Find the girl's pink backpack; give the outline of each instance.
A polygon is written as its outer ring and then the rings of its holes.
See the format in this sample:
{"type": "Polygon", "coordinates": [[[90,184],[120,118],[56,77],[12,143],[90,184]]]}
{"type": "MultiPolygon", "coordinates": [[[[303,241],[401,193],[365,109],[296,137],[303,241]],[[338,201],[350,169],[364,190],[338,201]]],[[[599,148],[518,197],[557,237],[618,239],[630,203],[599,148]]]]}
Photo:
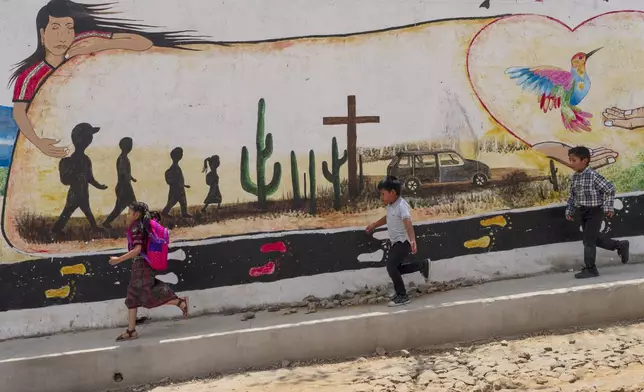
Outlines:
{"type": "MultiPolygon", "coordinates": [[[[143,252],[143,256],[150,265],[152,269],[159,271],[165,271],[168,267],[168,257],[169,235],[169,230],[161,225],[155,220],[150,220],[150,226],[147,241],[147,248],[143,252]]],[[[130,231],[128,228],[127,234],[129,243],[131,242],[130,231]]]]}

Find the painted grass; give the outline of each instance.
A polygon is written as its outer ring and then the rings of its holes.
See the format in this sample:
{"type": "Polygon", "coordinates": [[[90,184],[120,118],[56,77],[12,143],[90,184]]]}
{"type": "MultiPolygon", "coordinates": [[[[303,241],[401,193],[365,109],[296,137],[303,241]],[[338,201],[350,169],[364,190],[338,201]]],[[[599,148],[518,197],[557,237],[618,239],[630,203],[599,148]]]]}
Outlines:
{"type": "MultiPolygon", "coordinates": [[[[553,192],[551,184],[547,181],[526,182],[521,174],[510,174],[504,177],[505,184],[481,189],[464,189],[457,191],[449,191],[450,188],[425,190],[423,195],[406,195],[412,208],[425,210],[428,217],[454,218],[478,213],[547,204],[567,200],[567,180],[564,176],[559,179],[564,192],[553,192]]],[[[266,209],[262,210],[256,203],[245,203],[224,205],[219,209],[212,205],[207,212],[203,213],[200,206],[189,206],[189,212],[193,218],[181,218],[177,207],[172,211],[170,217],[164,218],[163,223],[171,228],[182,227],[189,227],[222,222],[234,219],[246,219],[250,221],[264,219],[274,219],[284,215],[296,215],[306,220],[309,216],[309,200],[303,200],[295,204],[289,194],[283,199],[270,201],[266,209]]],[[[107,238],[123,238],[125,230],[124,219],[118,219],[112,224],[112,228],[92,231],[84,217],[70,219],[62,234],[56,237],[52,236],[51,230],[57,218],[28,213],[20,213],[15,219],[20,236],[29,242],[43,244],[66,241],[88,241],[107,238]]],[[[382,204],[376,191],[374,182],[370,180],[365,183],[364,192],[354,201],[348,201],[347,182],[342,183],[342,212],[353,213],[376,210],[382,208],[382,204]]],[[[333,212],[333,191],[331,187],[318,189],[317,208],[317,215],[322,216],[333,212]]],[[[103,222],[104,216],[97,216],[97,222],[103,222]]]]}

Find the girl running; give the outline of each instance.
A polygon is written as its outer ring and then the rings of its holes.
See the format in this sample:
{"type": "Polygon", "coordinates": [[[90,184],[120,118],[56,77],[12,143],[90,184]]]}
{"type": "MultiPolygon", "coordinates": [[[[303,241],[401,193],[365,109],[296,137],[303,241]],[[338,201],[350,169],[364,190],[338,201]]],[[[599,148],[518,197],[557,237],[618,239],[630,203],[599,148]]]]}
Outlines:
{"type": "Polygon", "coordinates": [[[128,253],[118,257],[110,257],[110,264],[114,266],[128,259],[133,259],[131,275],[125,303],[129,310],[128,329],[115,340],[120,341],[137,339],[138,335],[135,329],[137,310],[140,306],[149,309],[165,305],[171,305],[179,307],[186,318],[189,314],[189,306],[187,298],[180,298],[164,283],[155,278],[155,273],[141,253],[146,247],[151,216],[147,204],[140,202],[134,202],[129,207],[127,221],[130,233],[128,237],[128,253]]]}

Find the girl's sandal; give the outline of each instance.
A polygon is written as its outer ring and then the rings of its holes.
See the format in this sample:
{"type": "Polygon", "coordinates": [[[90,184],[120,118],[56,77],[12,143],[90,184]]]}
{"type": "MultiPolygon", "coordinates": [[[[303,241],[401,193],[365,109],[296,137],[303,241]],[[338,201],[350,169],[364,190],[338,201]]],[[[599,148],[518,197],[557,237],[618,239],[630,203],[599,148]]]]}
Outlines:
{"type": "Polygon", "coordinates": [[[188,297],[183,297],[185,298],[179,298],[178,301],[177,305],[180,309],[181,310],[184,317],[184,318],[188,318],[189,316],[189,306],[188,297]]]}
{"type": "Polygon", "coordinates": [[[125,341],[138,339],[138,335],[135,329],[133,330],[131,330],[127,329],[126,332],[119,336],[116,340],[117,342],[121,341],[125,341]]]}

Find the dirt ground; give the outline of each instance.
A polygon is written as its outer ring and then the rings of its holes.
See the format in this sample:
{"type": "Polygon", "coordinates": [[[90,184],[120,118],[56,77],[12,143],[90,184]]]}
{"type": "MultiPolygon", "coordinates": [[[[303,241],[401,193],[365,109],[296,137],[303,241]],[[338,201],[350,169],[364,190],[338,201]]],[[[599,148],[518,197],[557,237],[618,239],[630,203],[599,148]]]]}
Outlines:
{"type": "Polygon", "coordinates": [[[143,386],[127,390],[130,392],[195,392],[218,391],[251,392],[287,392],[303,391],[332,392],[491,391],[495,390],[584,392],[589,391],[644,391],[644,323],[557,335],[529,337],[522,339],[456,347],[441,350],[386,353],[367,358],[358,358],[335,363],[315,363],[303,364],[284,362],[273,370],[240,373],[211,379],[159,386],[143,386]]]}

